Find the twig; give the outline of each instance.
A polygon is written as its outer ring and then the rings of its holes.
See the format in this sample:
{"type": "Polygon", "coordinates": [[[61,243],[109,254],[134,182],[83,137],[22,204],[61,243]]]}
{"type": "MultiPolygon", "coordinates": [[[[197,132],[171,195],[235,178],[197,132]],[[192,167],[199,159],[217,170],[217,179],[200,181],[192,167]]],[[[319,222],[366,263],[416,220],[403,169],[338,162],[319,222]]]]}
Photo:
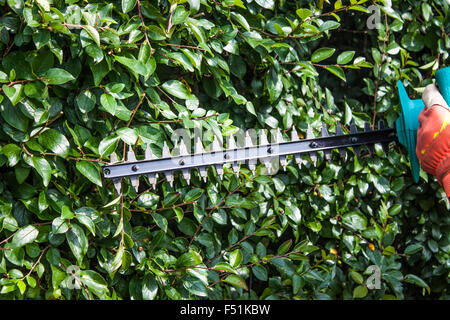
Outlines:
{"type": "Polygon", "coordinates": [[[147,43],[151,48],[151,44],[148,38],[147,32],[146,30],[146,26],[142,15],[141,8],[141,4],[140,0],[137,0],[138,11],[141,22],[142,28],[143,26],[143,32],[147,43]]]}
{"type": "Polygon", "coordinates": [[[141,105],[144,98],[145,98],[146,94],[144,93],[143,93],[140,100],[139,101],[136,107],[133,111],[131,116],[126,126],[127,127],[129,127],[137,111],[141,105]]]}
{"type": "Polygon", "coordinates": [[[44,254],[47,250],[49,247],[50,249],[50,245],[49,245],[43,249],[39,257],[36,262],[35,262],[30,270],[25,276],[20,279],[21,280],[23,281],[27,276],[29,276],[40,262],[41,259],[44,254]]]}

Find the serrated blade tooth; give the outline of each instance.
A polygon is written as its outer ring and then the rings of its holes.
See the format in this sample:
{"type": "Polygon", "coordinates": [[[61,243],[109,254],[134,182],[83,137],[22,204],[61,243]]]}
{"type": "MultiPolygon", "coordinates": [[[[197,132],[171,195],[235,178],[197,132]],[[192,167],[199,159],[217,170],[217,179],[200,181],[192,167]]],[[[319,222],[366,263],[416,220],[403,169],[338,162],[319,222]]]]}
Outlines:
{"type": "MultiPolygon", "coordinates": [[[[353,134],[358,133],[358,131],[355,123],[354,120],[352,120],[350,126],[350,133],[353,134]]],[[[360,153],[360,147],[356,146],[353,146],[353,148],[355,152],[357,158],[359,161],[360,153]]]]}
{"type": "MultiPolygon", "coordinates": [[[[112,179],[114,187],[118,195],[120,195],[121,187],[121,178],[115,178],[113,179],[112,179]]],[[[115,152],[113,152],[110,157],[110,164],[113,164],[118,162],[118,160],[117,156],[115,152]]]]}
{"type": "MultiPolygon", "coordinates": [[[[291,133],[291,141],[298,141],[301,139],[299,139],[297,130],[293,126],[291,133]]],[[[299,167],[301,167],[302,161],[300,154],[295,154],[294,157],[295,161],[299,167]]]]}
{"type": "Polygon", "coordinates": [[[260,135],[260,139],[259,144],[260,146],[267,145],[268,145],[268,140],[267,135],[265,130],[261,130],[260,135]]]}
{"type": "MultiPolygon", "coordinates": [[[[250,148],[254,146],[254,144],[252,139],[249,133],[249,131],[246,131],[245,142],[245,147],[250,148]]],[[[248,161],[248,165],[250,172],[251,170],[254,175],[255,173],[257,160],[255,159],[249,159],[248,161]]]]}
{"type": "MultiPolygon", "coordinates": [[[[265,146],[269,144],[267,134],[266,135],[266,130],[261,130],[260,132],[260,136],[259,145],[261,146],[265,146]]],[[[270,158],[268,157],[264,157],[266,158],[260,158],[260,163],[264,164],[264,165],[269,172],[270,170],[270,158]]]]}
{"type": "Polygon", "coordinates": [[[280,143],[284,142],[284,139],[281,131],[278,127],[277,129],[275,139],[275,143],[280,143]]]}
{"type": "Polygon", "coordinates": [[[291,141],[299,141],[299,139],[297,131],[295,128],[296,127],[293,127],[291,133],[291,141]]]}
{"type": "Polygon", "coordinates": [[[195,153],[198,154],[204,153],[205,151],[201,140],[200,137],[198,137],[195,144],[195,153]]]}
{"type": "Polygon", "coordinates": [[[189,152],[188,151],[186,145],[183,139],[181,139],[179,146],[179,151],[180,155],[187,155],[191,153],[189,152]]]}
{"type": "Polygon", "coordinates": [[[212,143],[212,150],[210,151],[221,151],[222,149],[221,147],[218,139],[215,135],[212,143]]]}
{"type": "MultiPolygon", "coordinates": [[[[133,175],[135,176],[130,176],[130,180],[131,184],[138,193],[139,183],[139,176],[137,175],[133,175]]],[[[127,154],[127,161],[130,162],[136,162],[136,157],[134,152],[131,146],[130,145],[127,154]]]]}
{"type": "Polygon", "coordinates": [[[190,184],[191,174],[189,169],[183,169],[182,171],[183,177],[186,181],[189,186],[190,184]]]}
{"type": "MultiPolygon", "coordinates": [[[[331,150],[324,150],[325,159],[330,163],[331,163],[331,150]]],[[[328,137],[329,135],[328,131],[325,125],[323,125],[321,131],[322,138],[323,137],[328,137]]]]}
{"type": "MultiPolygon", "coordinates": [[[[369,122],[365,122],[364,125],[364,132],[370,132],[372,131],[371,126],[369,122]]],[[[368,146],[367,144],[367,147],[369,151],[371,156],[375,154],[374,146],[373,144],[369,144],[368,146]]]]}
{"type": "MultiPolygon", "coordinates": [[[[202,141],[200,136],[198,136],[195,143],[195,152],[196,154],[200,154],[205,153],[205,149],[204,149],[202,141]]],[[[203,166],[199,166],[201,167],[198,167],[199,173],[205,183],[206,183],[207,173],[207,168],[203,166]]]]}
{"type": "MultiPolygon", "coordinates": [[[[234,135],[231,135],[227,137],[227,146],[228,150],[232,150],[237,149],[237,146],[234,135]]],[[[237,177],[239,174],[239,166],[238,162],[234,161],[232,164],[232,169],[233,171],[236,175],[237,177]]]]}
{"type": "MultiPolygon", "coordinates": [[[[308,125],[306,136],[306,139],[313,139],[315,138],[311,127],[308,125]]],[[[310,157],[314,165],[315,166],[316,166],[317,158],[317,154],[314,150],[313,152],[309,152],[310,157]]]]}
{"type": "Polygon", "coordinates": [[[149,144],[146,145],[145,154],[145,160],[151,160],[153,157],[152,152],[150,148],[149,144]]]}
{"type": "Polygon", "coordinates": [[[227,149],[229,150],[236,149],[237,147],[235,139],[233,135],[231,135],[227,137],[227,149]]]}
{"type": "Polygon", "coordinates": [[[170,150],[168,146],[166,141],[164,141],[164,143],[162,151],[162,158],[170,158],[171,156],[170,154],[170,150]]]}
{"type": "Polygon", "coordinates": [[[169,183],[170,186],[173,187],[174,177],[173,171],[166,171],[165,173],[166,179],[169,183]]]}
{"type": "MultiPolygon", "coordinates": [[[[284,142],[284,139],[281,130],[278,128],[277,127],[275,138],[275,144],[279,144],[284,142]]],[[[287,156],[279,156],[279,161],[281,165],[282,166],[284,171],[286,171],[287,162],[286,157],[287,156]]]]}
{"type": "MultiPolygon", "coordinates": [[[[150,173],[152,174],[147,174],[148,180],[149,178],[149,183],[152,185],[153,189],[156,189],[157,177],[157,173],[150,173]]],[[[153,154],[152,152],[149,144],[148,143],[145,152],[145,159],[147,160],[151,160],[156,158],[153,154]]]]}
{"type": "Polygon", "coordinates": [[[358,131],[355,123],[354,120],[352,120],[350,126],[350,133],[353,134],[358,133],[358,131]]]}
{"type": "MultiPolygon", "coordinates": [[[[343,134],[342,126],[341,125],[339,121],[337,123],[336,132],[336,136],[342,136],[343,134]]],[[[346,153],[345,148],[340,148],[338,149],[339,151],[340,157],[343,159],[345,159],[346,153]]]]}
{"type": "MultiPolygon", "coordinates": [[[[389,150],[389,143],[382,143],[382,148],[385,154],[387,154],[389,150]]],[[[378,125],[378,129],[381,130],[385,129],[385,124],[383,120],[379,120],[378,125]]]]}
{"type": "Polygon", "coordinates": [[[117,156],[115,152],[113,152],[110,156],[110,164],[114,164],[114,163],[118,162],[118,160],[117,156]]]}
{"type": "Polygon", "coordinates": [[[250,135],[248,130],[247,132],[246,130],[245,141],[245,147],[250,147],[254,146],[253,140],[252,140],[250,135]]]}
{"type": "MultiPolygon", "coordinates": [[[[212,146],[212,152],[222,151],[218,138],[215,134],[213,139],[212,146]]],[[[221,180],[223,179],[223,164],[218,164],[214,165],[215,169],[221,180]]]]}
{"type": "Polygon", "coordinates": [[[200,175],[205,183],[206,183],[207,179],[207,168],[205,167],[200,167],[198,168],[200,175]]]}

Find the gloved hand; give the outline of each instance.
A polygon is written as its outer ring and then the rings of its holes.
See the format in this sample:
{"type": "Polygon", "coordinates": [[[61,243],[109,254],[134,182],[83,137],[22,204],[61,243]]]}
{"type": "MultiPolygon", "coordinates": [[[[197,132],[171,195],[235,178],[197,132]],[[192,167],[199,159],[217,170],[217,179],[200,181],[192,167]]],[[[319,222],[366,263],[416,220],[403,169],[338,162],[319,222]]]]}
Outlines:
{"type": "Polygon", "coordinates": [[[450,197],[450,109],[437,88],[433,83],[426,87],[422,97],[425,107],[420,114],[418,119],[420,124],[417,133],[417,140],[416,153],[421,166],[424,171],[435,176],[445,191],[448,197],[450,197]]]}

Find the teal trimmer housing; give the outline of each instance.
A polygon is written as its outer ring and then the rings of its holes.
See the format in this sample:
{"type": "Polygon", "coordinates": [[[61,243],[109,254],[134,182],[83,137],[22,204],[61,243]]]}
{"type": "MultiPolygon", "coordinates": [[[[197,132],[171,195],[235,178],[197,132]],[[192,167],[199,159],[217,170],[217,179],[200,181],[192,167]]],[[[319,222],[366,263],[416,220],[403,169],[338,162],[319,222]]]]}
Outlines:
{"type": "MultiPolygon", "coordinates": [[[[419,125],[418,117],[420,113],[425,107],[424,102],[420,99],[411,100],[408,96],[405,88],[400,80],[398,82],[398,90],[402,111],[400,116],[395,123],[398,139],[401,144],[407,148],[413,178],[416,183],[419,181],[420,165],[416,154],[417,132],[419,125]]],[[[450,66],[437,71],[435,75],[437,84],[442,95],[446,102],[450,105],[450,66]]]]}

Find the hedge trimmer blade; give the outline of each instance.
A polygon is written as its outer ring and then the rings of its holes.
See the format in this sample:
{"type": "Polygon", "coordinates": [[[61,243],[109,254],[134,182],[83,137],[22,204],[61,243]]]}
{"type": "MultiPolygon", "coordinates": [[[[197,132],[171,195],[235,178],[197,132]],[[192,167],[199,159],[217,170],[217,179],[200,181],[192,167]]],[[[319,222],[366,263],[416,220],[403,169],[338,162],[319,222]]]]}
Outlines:
{"type": "Polygon", "coordinates": [[[336,128],[336,135],[330,135],[326,127],[322,127],[321,138],[315,138],[310,127],[308,127],[306,139],[300,139],[294,127],[291,133],[291,141],[284,141],[281,131],[277,130],[276,134],[272,136],[272,143],[269,143],[265,131],[262,131],[259,137],[259,144],[255,144],[248,131],[246,134],[241,147],[236,146],[235,136],[227,136],[227,149],[223,150],[216,136],[210,146],[210,150],[206,152],[199,138],[194,145],[195,152],[191,154],[182,139],[178,146],[178,155],[171,157],[169,147],[164,143],[161,158],[154,156],[148,144],[145,150],[145,160],[137,161],[134,152],[130,146],[127,155],[127,162],[118,163],[117,156],[113,153],[111,157],[111,164],[103,167],[103,174],[105,178],[112,179],[117,192],[120,193],[121,178],[129,177],[132,185],[137,191],[139,186],[139,175],[147,175],[151,185],[156,188],[158,174],[164,174],[169,184],[173,186],[175,171],[180,171],[189,185],[191,177],[191,170],[195,169],[199,170],[200,176],[206,181],[208,167],[214,166],[218,174],[222,178],[224,165],[230,163],[234,173],[239,174],[239,164],[246,163],[251,171],[255,172],[258,159],[269,171],[274,165],[274,160],[286,170],[287,162],[287,156],[292,155],[296,163],[300,166],[302,162],[301,154],[309,154],[312,161],[316,165],[318,151],[323,151],[325,159],[331,163],[331,149],[338,149],[340,156],[345,159],[345,149],[352,147],[358,157],[360,153],[360,147],[365,145],[371,154],[374,154],[374,144],[380,142],[386,153],[390,142],[396,139],[395,128],[385,128],[383,120],[378,123],[378,130],[371,130],[370,123],[365,123],[364,132],[359,132],[353,121],[350,126],[350,133],[345,135],[339,122],[336,128]]]}

